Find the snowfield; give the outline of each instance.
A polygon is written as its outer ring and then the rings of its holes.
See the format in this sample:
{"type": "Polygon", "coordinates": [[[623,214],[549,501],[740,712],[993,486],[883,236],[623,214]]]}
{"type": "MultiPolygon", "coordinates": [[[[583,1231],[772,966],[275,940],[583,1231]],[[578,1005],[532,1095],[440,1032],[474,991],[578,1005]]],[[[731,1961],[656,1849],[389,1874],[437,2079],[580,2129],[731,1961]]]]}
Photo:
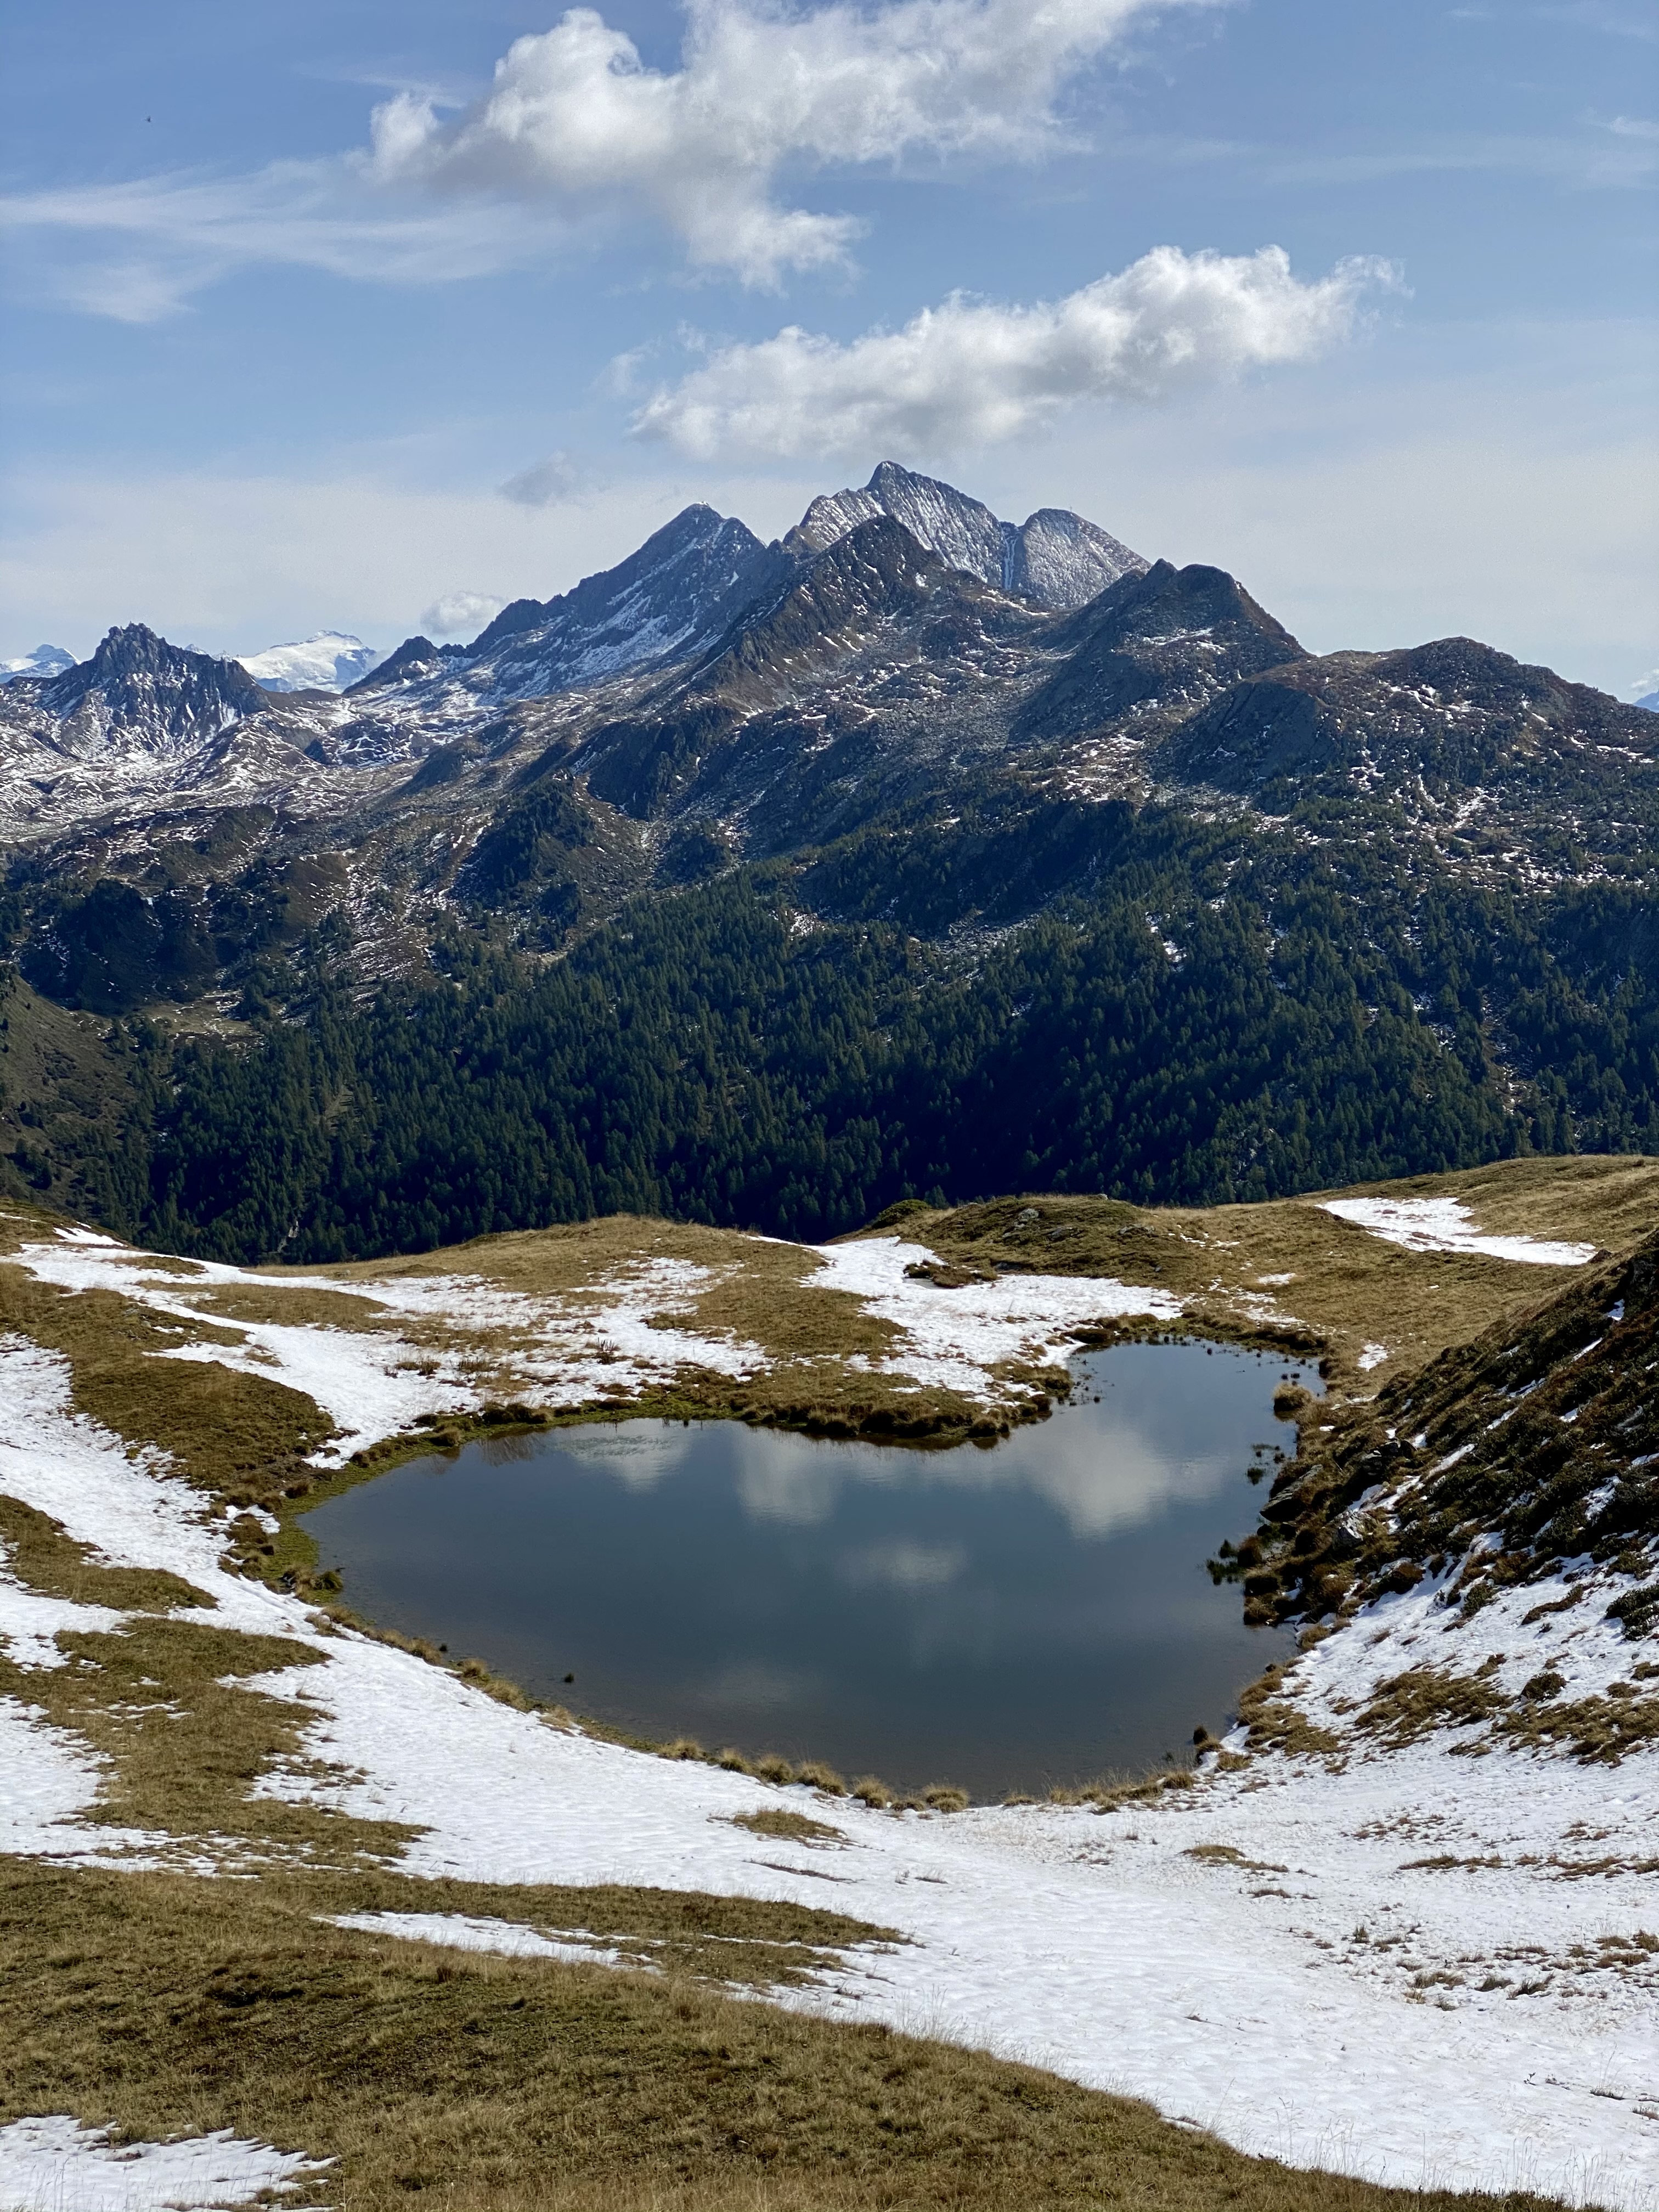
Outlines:
{"type": "Polygon", "coordinates": [[[1038,1366],[1062,1364],[1073,1347],[1073,1333],[1098,1321],[1134,1316],[1173,1321],[1182,1312],[1182,1301],[1169,1293],[1096,1277],[1007,1276],[941,1292],[928,1281],[908,1275],[906,1269],[936,1259],[927,1248],[894,1238],[869,1238],[849,1243],[814,1248],[825,1266],[808,1286],[853,1294],[876,1316],[891,1322],[903,1332],[905,1345],[879,1369],[980,1399],[990,1396],[989,1377],[1002,1363],[1038,1366]]]}
{"type": "MultiPolygon", "coordinates": [[[[384,1333],[236,1320],[241,1344],[184,1343],[165,1357],[207,1361],[281,1380],[309,1395],[336,1421],[341,1435],[318,1464],[337,1467],[365,1443],[440,1411],[475,1410],[510,1384],[550,1406],[580,1406],[605,1393],[630,1398],[670,1383],[684,1366],[740,1377],[768,1364],[760,1345],[661,1325],[719,1278],[715,1269],[664,1256],[633,1263],[578,1292],[537,1297],[465,1275],[343,1279],[321,1274],[271,1276],[211,1261],[172,1262],[161,1273],[154,1255],[88,1230],[63,1230],[50,1242],[26,1243],[14,1256],[40,1280],[70,1290],[108,1289],[189,1324],[216,1316],[191,1302],[192,1292],[240,1289],[270,1297],[306,1291],[343,1292],[386,1316],[384,1333]],[[434,1349],[398,1327],[424,1323],[473,1334],[475,1349],[434,1349]]],[[[1006,1277],[944,1292],[904,1271],[934,1256],[921,1245],[880,1238],[811,1249],[822,1264],[807,1287],[850,1295],[902,1332],[899,1347],[873,1370],[988,1402],[1035,1395],[1036,1385],[1004,1377],[999,1369],[1063,1364],[1077,1328],[1121,1316],[1177,1319],[1182,1304],[1169,1293],[1096,1278],[1006,1277]]]]}
{"type": "Polygon", "coordinates": [[[1583,1267],[1595,1258],[1596,1248],[1591,1244],[1534,1239],[1524,1235],[1488,1235],[1477,1229],[1468,1206],[1449,1198],[1401,1200],[1376,1198],[1359,1198],[1322,1202],[1319,1209],[1413,1252],[1471,1253],[1518,1263],[1559,1267],[1583,1267]]]}
{"type": "MultiPolygon", "coordinates": [[[[1406,2185],[1523,2186],[1637,2212],[1659,2209],[1659,1956],[1627,1941],[1653,1926],[1659,1759],[1644,1753],[1607,1768],[1517,1753],[1467,1729],[1389,1750],[1347,1723],[1369,1687],[1425,1654],[1466,1672],[1496,1650],[1507,1681],[1548,1661],[1578,1688],[1603,1685],[1631,1655],[1595,1605],[1522,1621],[1551,1585],[1500,1597],[1449,1649],[1433,1583],[1373,1607],[1298,1662],[1287,1691],[1344,1742],[1339,1759],[1264,1754],[1110,1814],[1047,1805],[901,1815],[623,1748],[493,1701],[458,1675],[355,1632],[320,1632],[301,1601],[220,1565],[228,1529],[155,1454],[134,1453],[72,1410],[65,1363],[16,1338],[0,1343],[0,1492],[27,1501],[113,1561],[180,1573],[212,1600],[216,1626],[294,1638],[322,1660],[248,1684],[306,1710],[305,1764],[266,1771],[255,1791],[418,1826],[399,1863],[409,1874],[529,1883],[644,1885],[792,1900],[895,1929],[900,1942],[849,1949],[824,1978],[776,2001],[842,2019],[871,2019],[1038,2063],[1085,2084],[1136,2094],[1245,2148],[1406,2185]],[[733,1816],[776,1805],[809,1808],[845,1839],[830,1850],[753,1836],[733,1816]]],[[[220,2204],[278,2183],[294,2166],[252,2144],[173,2145],[130,2160],[54,2121],[0,2136],[0,2203],[220,2204]],[[149,2186],[156,2160],[201,2154],[202,2172],[149,2186]]],[[[11,1848],[81,1863],[234,1864],[213,1838],[143,1837],[78,1821],[99,1789],[97,1761],[21,1700],[0,1701],[0,1799],[11,1848]]],[[[575,1929],[527,1928],[484,1916],[392,1915],[362,1920],[394,1936],[605,1965],[618,1954],[575,1929]]],[[[977,1310],[940,1298],[963,1334],[927,1356],[975,1361],[1037,1322],[1029,1280],[988,1285],[977,1310]]],[[[51,1666],[55,1628],[108,1624],[106,1613],[45,1600],[0,1578],[0,1632],[23,1668],[51,1666]]],[[[836,1267],[907,1312],[900,1253],[836,1247],[836,1267]]],[[[136,1255],[83,1242],[61,1249],[79,1265],[131,1269],[136,1255]]]]}

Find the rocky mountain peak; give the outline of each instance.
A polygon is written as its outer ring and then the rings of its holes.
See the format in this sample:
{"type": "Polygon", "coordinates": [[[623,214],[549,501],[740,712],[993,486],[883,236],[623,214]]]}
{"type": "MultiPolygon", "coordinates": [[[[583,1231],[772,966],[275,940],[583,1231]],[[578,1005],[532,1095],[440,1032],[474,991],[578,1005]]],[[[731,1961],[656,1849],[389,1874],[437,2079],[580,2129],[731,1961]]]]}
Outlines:
{"type": "Polygon", "coordinates": [[[615,568],[586,577],[569,592],[548,601],[517,600],[502,611],[467,650],[472,679],[489,697],[500,700],[528,698],[698,653],[712,647],[744,611],[786,583],[791,565],[777,547],[767,547],[741,522],[699,502],[683,510],[615,568]]]}
{"type": "Polygon", "coordinates": [[[1145,570],[1127,574],[1060,626],[1053,641],[1066,655],[1061,668],[1029,701],[1019,720],[1022,736],[1050,739],[1078,734],[1157,702],[1160,713],[1175,718],[1190,714],[1218,693],[1249,675],[1306,657],[1299,642],[1223,569],[1196,563],[1180,568],[1162,559],[1145,570]]]}
{"type": "Polygon", "coordinates": [[[1144,560],[1098,526],[1068,510],[1041,508],[1019,526],[1001,520],[983,503],[942,482],[884,461],[865,486],[817,497],[782,545],[798,558],[811,558],[850,531],[879,515],[890,517],[943,561],[996,586],[1062,612],[1083,605],[1123,575],[1145,569],[1144,560]]]}
{"type": "Polygon", "coordinates": [[[173,755],[206,744],[234,721],[267,704],[267,694],[240,663],[172,645],[141,623],[110,629],[89,660],[75,665],[43,685],[39,704],[60,724],[56,740],[64,750],[85,757],[107,747],[173,755]]]}

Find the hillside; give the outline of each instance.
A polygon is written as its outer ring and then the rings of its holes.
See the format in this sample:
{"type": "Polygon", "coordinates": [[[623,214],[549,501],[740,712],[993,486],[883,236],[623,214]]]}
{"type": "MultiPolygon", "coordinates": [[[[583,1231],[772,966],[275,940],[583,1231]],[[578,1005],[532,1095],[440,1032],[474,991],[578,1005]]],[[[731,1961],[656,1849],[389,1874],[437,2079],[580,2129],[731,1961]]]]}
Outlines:
{"type": "Polygon", "coordinates": [[[956,1206],[1024,1186],[1164,1205],[1248,1201],[1537,1153],[1659,1150],[1659,1018],[1653,950],[1659,725],[1651,715],[1463,639],[1389,653],[1312,654],[1232,576],[1133,555],[1084,518],[1046,512],[1016,527],[946,485],[884,466],[862,491],[829,495],[773,546],[706,507],[688,507],[627,560],[554,599],[516,600],[467,646],[411,639],[346,693],[264,691],[241,667],[118,628],[88,662],[0,690],[0,824],[9,857],[0,921],[12,969],[0,1040],[0,1182],[148,1241],[242,1261],[361,1257],[623,1209],[822,1238],[910,1196],[956,1206]]]}
{"type": "MultiPolygon", "coordinates": [[[[1647,1480],[1659,1167],[1614,1159],[1516,1162],[1472,1175],[1202,1214],[1037,1198],[903,1218],[817,1252],[664,1221],[599,1221],[384,1263],[258,1273],[143,1253],[31,1206],[3,1215],[0,1832],[10,1856],[3,2095],[15,2112],[78,2112],[154,2143],[222,2128],[225,2167],[355,2211],[440,2178],[466,2212],[565,2190],[572,2204],[819,2203],[829,2157],[840,2205],[977,2203],[1088,2203],[1109,2187],[1138,2203],[1451,2212],[1458,2185],[1644,2206],[1659,2189],[1646,2059],[1651,2014],[1651,1486],[1647,1480]],[[1324,1351],[1332,1384],[1328,1428],[1307,1409],[1257,1545],[1358,1513],[1352,1579],[1190,1772],[953,1813],[949,1792],[889,1810],[817,1768],[631,1749],[433,1650],[367,1631],[291,1524],[299,1507],[408,1453],[571,1415],[723,1410],[891,1437],[896,1407],[985,1433],[1042,1413],[1077,1341],[1193,1325],[1324,1351]],[[1411,1426],[1411,1468],[1366,1457],[1411,1426]],[[1308,2163],[1364,2175],[1346,2185],[1291,2170],[1308,2163]]],[[[1275,1568],[1275,1603],[1322,1610],[1275,1568]]]]}

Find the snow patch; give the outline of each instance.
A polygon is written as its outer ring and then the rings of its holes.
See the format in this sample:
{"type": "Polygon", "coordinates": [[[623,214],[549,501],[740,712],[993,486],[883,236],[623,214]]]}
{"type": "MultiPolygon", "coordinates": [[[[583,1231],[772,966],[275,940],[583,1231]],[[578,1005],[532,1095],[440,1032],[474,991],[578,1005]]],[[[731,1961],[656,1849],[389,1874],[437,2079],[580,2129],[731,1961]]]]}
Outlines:
{"type": "Polygon", "coordinates": [[[460,1914],[427,1914],[390,1911],[334,1916],[330,1923],[343,1928],[511,1957],[550,1959],[567,1963],[610,1966],[638,1965],[599,1938],[580,1930],[565,1930],[557,1941],[529,1926],[495,1918],[460,1914]]]}
{"type": "Polygon", "coordinates": [[[983,1400],[998,1395],[994,1371],[1006,1363],[1040,1367],[1062,1364],[1075,1347],[1076,1333],[1095,1323],[1133,1316],[1175,1321],[1182,1313],[1182,1301],[1165,1291],[1127,1285],[1110,1279],[1014,1274],[947,1290],[905,1272],[913,1266],[936,1263],[936,1255],[921,1245],[889,1237],[815,1248],[826,1267],[807,1280],[807,1287],[852,1294],[870,1313],[898,1327],[905,1340],[886,1358],[872,1363],[875,1372],[907,1375],[924,1384],[983,1400]]]}
{"type": "Polygon", "coordinates": [[[1320,1209],[1412,1252],[1474,1253],[1516,1262],[1554,1267],[1580,1267],[1595,1257],[1595,1245],[1535,1239],[1523,1235],[1491,1236],[1478,1230],[1468,1206],[1455,1199],[1396,1200],[1359,1198],[1322,1202],[1320,1209]]]}
{"type": "Polygon", "coordinates": [[[266,690],[279,694],[309,689],[338,693],[370,673],[386,656],[352,635],[325,630],[301,641],[281,645],[241,657],[241,665],[266,690]]]}
{"type": "Polygon", "coordinates": [[[0,2129],[0,2205],[5,2212],[209,2212],[249,2204],[266,2191],[288,2192],[329,2163],[235,2137],[228,2130],[171,2143],[113,2144],[107,2131],[84,2127],[70,2116],[22,2118],[0,2129]]]}

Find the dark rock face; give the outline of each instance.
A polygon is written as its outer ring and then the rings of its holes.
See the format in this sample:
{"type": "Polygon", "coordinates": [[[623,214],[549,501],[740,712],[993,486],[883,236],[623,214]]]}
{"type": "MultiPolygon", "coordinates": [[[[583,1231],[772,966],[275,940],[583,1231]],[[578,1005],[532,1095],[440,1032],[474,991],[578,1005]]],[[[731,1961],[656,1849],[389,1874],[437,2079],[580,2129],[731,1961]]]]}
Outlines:
{"type": "Polygon", "coordinates": [[[965,609],[994,608],[994,597],[923,547],[905,527],[884,514],[860,524],[813,558],[774,605],[739,625],[697,677],[701,687],[740,690],[753,697],[781,684],[797,684],[805,674],[842,657],[886,629],[915,627],[931,635],[932,649],[942,656],[950,650],[950,634],[965,609]]]}
{"type": "Polygon", "coordinates": [[[1620,775],[1643,760],[1659,760],[1659,730],[1642,711],[1462,637],[1397,652],[1302,658],[1241,681],[1183,725],[1162,750],[1158,765],[1173,780],[1202,782],[1246,795],[1280,793],[1312,781],[1363,791],[1419,783],[1430,792],[1576,785],[1602,770],[1620,775]]]}
{"type": "Polygon", "coordinates": [[[1063,665],[1031,698],[1019,718],[1018,734],[1026,740],[1066,738],[1108,724],[1139,708],[1156,705],[1167,720],[1192,714],[1239,678],[1305,657],[1299,643],[1223,570],[1197,564],[1179,570],[1162,560],[1143,573],[1126,576],[1067,622],[1050,641],[1063,665]]]}
{"type": "Polygon", "coordinates": [[[371,672],[347,688],[343,696],[355,697],[412,681],[424,679],[443,672],[446,666],[465,657],[462,647],[441,647],[418,633],[405,640],[371,672]]]}
{"type": "Polygon", "coordinates": [[[37,704],[61,725],[57,739],[64,750],[87,757],[106,747],[139,748],[160,753],[188,751],[209,742],[237,720],[265,706],[268,696],[240,664],[172,646],[141,623],[110,630],[88,661],[75,665],[40,688],[37,704]]]}

